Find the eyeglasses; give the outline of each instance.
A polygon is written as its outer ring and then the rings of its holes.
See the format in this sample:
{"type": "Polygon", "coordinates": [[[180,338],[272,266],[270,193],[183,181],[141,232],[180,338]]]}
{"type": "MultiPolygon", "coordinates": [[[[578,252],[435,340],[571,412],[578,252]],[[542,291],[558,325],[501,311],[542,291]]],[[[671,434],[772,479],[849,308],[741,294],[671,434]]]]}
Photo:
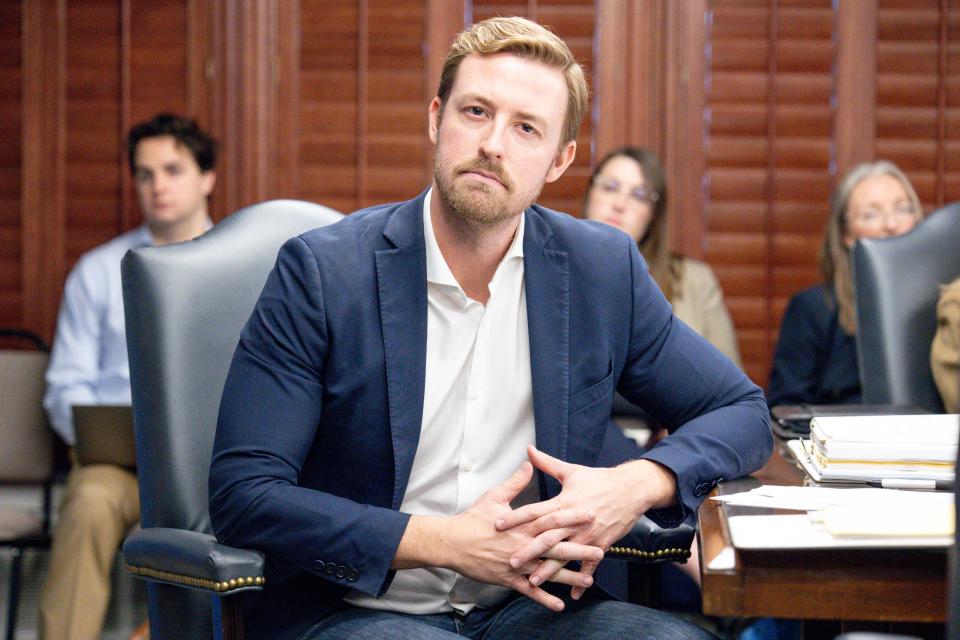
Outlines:
{"type": "MultiPolygon", "coordinates": [[[[593,184],[604,193],[610,195],[617,195],[623,192],[624,186],[618,179],[610,177],[598,176],[593,179],[593,184]]],[[[638,204],[649,205],[659,200],[660,194],[655,191],[647,191],[645,187],[641,186],[633,189],[628,193],[629,198],[638,204]]]]}
{"type": "Polygon", "coordinates": [[[863,226],[870,227],[881,227],[891,215],[896,222],[914,220],[917,216],[917,210],[913,203],[907,202],[902,202],[894,205],[892,209],[883,210],[878,208],[869,208],[858,212],[851,216],[851,220],[863,226]]]}

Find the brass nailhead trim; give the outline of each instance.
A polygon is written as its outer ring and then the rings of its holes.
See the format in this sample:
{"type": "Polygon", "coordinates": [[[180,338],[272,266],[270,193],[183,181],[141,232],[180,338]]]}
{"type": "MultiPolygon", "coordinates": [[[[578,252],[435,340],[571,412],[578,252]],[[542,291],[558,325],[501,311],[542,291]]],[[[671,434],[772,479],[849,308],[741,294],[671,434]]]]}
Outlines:
{"type": "Polygon", "coordinates": [[[691,554],[690,549],[672,548],[663,549],[653,552],[630,547],[621,547],[615,546],[609,548],[609,552],[620,555],[628,556],[648,560],[661,559],[670,557],[689,558],[691,554]]]}
{"type": "Polygon", "coordinates": [[[234,578],[227,581],[213,581],[208,579],[189,576],[127,564],[127,568],[130,573],[187,585],[206,589],[221,593],[241,588],[253,586],[262,586],[266,583],[263,576],[234,578]]]}

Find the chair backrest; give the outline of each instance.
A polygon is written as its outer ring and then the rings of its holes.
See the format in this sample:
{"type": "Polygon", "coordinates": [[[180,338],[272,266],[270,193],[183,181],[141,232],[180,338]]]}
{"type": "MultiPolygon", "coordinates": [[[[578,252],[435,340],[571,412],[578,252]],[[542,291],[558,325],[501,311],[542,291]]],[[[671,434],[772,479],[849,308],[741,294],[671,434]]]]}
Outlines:
{"type": "MultiPolygon", "coordinates": [[[[142,527],[174,527],[210,533],[207,484],[210,460],[222,388],[242,328],[250,314],[276,258],[280,245],[292,236],[339,220],[343,215],[325,207],[300,201],[275,200],[248,207],[225,219],[200,238],[186,243],[132,250],[122,261],[124,303],[136,440],[142,527]]],[[[194,619],[191,634],[211,620],[197,609],[209,606],[188,595],[174,595],[175,589],[150,584],[148,594],[152,629],[170,628],[174,620],[194,619]]],[[[171,632],[157,637],[184,637],[181,632],[171,632]]]]}
{"type": "Polygon", "coordinates": [[[954,203],[930,215],[910,233],[890,239],[861,239],[853,249],[853,265],[857,312],[857,344],[864,403],[875,404],[913,404],[935,412],[942,412],[943,408],[930,371],[930,348],[936,328],[936,306],[940,287],[960,275],[960,203],[954,203]]]}
{"type": "MultiPolygon", "coordinates": [[[[54,435],[48,424],[42,404],[44,388],[44,374],[48,359],[45,346],[40,342],[41,350],[22,350],[6,349],[0,350],[0,444],[0,482],[38,484],[48,481],[52,476],[54,464],[54,435]]],[[[0,336],[11,335],[33,341],[18,330],[10,331],[0,329],[0,336]]]]}

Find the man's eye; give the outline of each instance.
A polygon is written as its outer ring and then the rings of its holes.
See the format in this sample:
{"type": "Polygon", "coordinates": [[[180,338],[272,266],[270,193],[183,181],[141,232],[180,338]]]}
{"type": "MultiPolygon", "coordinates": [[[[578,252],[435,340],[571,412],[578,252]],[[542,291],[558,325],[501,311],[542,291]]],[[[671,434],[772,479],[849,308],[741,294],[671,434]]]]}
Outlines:
{"type": "Polygon", "coordinates": [[[521,130],[522,130],[526,133],[532,134],[536,132],[536,129],[532,126],[526,123],[521,123],[520,126],[521,130]]]}
{"type": "Polygon", "coordinates": [[[480,107],[476,106],[471,106],[473,107],[468,107],[467,111],[472,115],[481,116],[484,114],[484,110],[480,107]]]}

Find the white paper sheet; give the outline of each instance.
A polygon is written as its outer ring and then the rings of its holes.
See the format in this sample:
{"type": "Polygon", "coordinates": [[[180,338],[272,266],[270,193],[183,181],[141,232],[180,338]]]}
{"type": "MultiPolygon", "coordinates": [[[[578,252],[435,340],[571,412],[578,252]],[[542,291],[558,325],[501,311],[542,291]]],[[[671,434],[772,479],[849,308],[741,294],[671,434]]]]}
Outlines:
{"type": "Polygon", "coordinates": [[[888,537],[836,538],[825,530],[817,527],[807,514],[794,515],[750,516],[733,516],[727,520],[732,542],[736,548],[745,550],[760,549],[781,549],[786,550],[828,548],[905,548],[919,547],[946,548],[953,544],[953,536],[931,537],[888,537]]]}

